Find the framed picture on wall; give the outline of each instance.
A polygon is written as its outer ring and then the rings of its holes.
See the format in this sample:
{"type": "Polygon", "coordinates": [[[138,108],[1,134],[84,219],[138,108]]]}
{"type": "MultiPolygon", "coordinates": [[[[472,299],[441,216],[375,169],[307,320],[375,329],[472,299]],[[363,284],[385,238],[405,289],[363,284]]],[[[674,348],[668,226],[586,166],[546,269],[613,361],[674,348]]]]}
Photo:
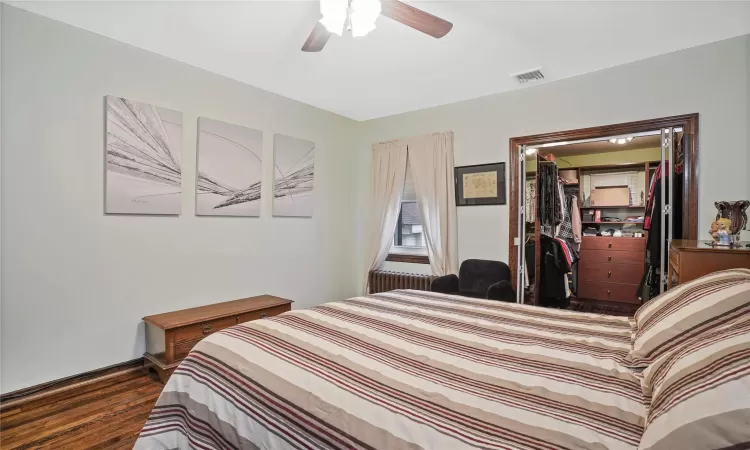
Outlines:
{"type": "Polygon", "coordinates": [[[315,143],[309,141],[280,134],[274,134],[274,172],[273,217],[312,217],[314,206],[314,179],[315,143]]]}
{"type": "Polygon", "coordinates": [[[260,206],[263,157],[263,131],[199,116],[198,123],[197,166],[196,175],[196,215],[211,216],[260,217],[260,206]]]}
{"type": "Polygon", "coordinates": [[[106,164],[104,196],[106,214],[180,215],[181,211],[182,168],[182,112],[114,96],[106,96],[106,164]]]}
{"type": "Polygon", "coordinates": [[[455,167],[455,180],[456,206],[462,206],[485,205],[502,205],[506,204],[506,195],[505,162],[497,163],[455,167]]]}

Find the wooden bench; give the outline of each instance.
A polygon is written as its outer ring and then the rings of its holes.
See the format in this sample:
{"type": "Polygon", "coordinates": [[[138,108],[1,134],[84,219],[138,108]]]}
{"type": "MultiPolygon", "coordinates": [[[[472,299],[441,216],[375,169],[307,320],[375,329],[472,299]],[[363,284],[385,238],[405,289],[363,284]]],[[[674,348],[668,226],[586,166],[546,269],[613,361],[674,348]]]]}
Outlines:
{"type": "Polygon", "coordinates": [[[195,345],[208,335],[237,324],[273,316],[290,311],[292,301],[269,295],[263,295],[242,299],[143,317],[146,324],[146,351],[144,355],[144,363],[154,369],[162,382],[166,383],[172,373],[195,345]]]}

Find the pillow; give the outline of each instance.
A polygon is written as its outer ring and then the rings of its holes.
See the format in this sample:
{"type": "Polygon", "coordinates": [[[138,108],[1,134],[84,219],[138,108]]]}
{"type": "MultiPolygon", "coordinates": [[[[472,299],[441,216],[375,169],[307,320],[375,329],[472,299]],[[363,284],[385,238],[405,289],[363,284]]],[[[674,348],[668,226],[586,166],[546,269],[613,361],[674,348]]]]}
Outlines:
{"type": "Polygon", "coordinates": [[[734,269],[713,273],[676,287],[645,304],[634,314],[635,330],[632,349],[627,359],[632,368],[645,367],[652,363],[662,355],[669,353],[680,346],[688,339],[706,330],[714,329],[731,321],[738,316],[750,313],[750,269],[734,269]]]}
{"type": "Polygon", "coordinates": [[[746,315],[695,336],[683,343],[680,348],[659,358],[643,372],[642,384],[647,403],[650,397],[644,432],[639,446],[640,450],[746,448],[750,443],[750,316],[746,315]]]}

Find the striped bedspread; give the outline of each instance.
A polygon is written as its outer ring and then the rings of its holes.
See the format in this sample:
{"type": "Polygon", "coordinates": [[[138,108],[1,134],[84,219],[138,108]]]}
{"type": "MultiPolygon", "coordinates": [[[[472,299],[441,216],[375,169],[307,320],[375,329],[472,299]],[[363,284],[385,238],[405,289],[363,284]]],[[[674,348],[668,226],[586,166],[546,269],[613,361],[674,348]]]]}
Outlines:
{"type": "Polygon", "coordinates": [[[629,354],[632,326],[627,318],[555,310],[408,290],[348,299],[232,327],[201,341],[172,375],[140,435],[135,449],[193,448],[302,449],[320,448],[389,449],[636,449],[643,433],[645,411],[639,378],[621,365],[629,354]]]}

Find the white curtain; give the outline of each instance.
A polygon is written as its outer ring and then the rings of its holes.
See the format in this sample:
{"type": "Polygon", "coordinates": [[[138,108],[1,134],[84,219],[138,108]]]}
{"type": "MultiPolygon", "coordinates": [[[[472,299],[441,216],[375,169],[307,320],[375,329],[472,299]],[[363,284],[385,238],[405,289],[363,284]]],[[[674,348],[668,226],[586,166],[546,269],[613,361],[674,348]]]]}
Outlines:
{"type": "Polygon", "coordinates": [[[457,227],[455,198],[453,132],[446,132],[408,139],[408,157],[424,232],[428,254],[433,274],[440,276],[458,272],[457,237],[457,227]]]}
{"type": "Polygon", "coordinates": [[[367,284],[369,280],[369,271],[381,268],[390,250],[399,214],[405,178],[407,161],[407,145],[405,141],[393,141],[373,145],[373,184],[370,217],[366,244],[365,279],[365,292],[367,292],[367,284]]]}

